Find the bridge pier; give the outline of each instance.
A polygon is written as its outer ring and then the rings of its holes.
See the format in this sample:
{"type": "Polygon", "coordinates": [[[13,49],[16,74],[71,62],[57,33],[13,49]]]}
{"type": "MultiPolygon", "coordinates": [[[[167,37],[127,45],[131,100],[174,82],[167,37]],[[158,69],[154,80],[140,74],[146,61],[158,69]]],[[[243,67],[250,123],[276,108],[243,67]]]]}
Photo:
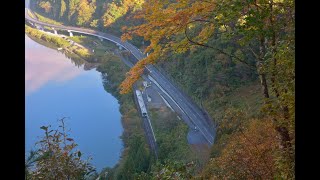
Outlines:
{"type": "Polygon", "coordinates": [[[122,46],[118,43],[115,44],[119,47],[119,50],[122,50],[122,46]]]}
{"type": "Polygon", "coordinates": [[[103,38],[99,37],[100,41],[103,41],[103,38]]]}
{"type": "Polygon", "coordinates": [[[72,31],[68,30],[70,38],[71,37],[73,37],[73,35],[72,31]]]}
{"type": "Polygon", "coordinates": [[[58,35],[57,30],[56,31],[53,27],[52,29],[54,32],[54,34],[58,35]]]}
{"type": "Polygon", "coordinates": [[[41,25],[36,25],[37,29],[39,29],[41,31],[45,30],[44,29],[41,25]]]}

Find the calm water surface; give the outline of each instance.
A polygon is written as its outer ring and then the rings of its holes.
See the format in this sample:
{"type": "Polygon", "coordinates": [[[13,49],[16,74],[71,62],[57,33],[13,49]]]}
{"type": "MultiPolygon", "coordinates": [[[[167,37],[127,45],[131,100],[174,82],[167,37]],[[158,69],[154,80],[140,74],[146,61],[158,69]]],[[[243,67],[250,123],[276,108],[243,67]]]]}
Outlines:
{"type": "Polygon", "coordinates": [[[44,125],[51,125],[54,127],[58,127],[58,118],[67,117],[66,126],[71,129],[71,136],[79,146],[78,147],[84,154],[93,156],[92,162],[99,172],[103,167],[115,165],[119,159],[123,145],[120,137],[123,131],[121,123],[118,100],[104,90],[102,82],[101,74],[94,69],[87,71],[83,70],[83,67],[78,67],[73,64],[72,61],[56,50],[51,49],[37,43],[25,35],[25,83],[26,87],[25,92],[26,149],[26,153],[33,147],[35,142],[44,134],[40,127],[44,125]]]}

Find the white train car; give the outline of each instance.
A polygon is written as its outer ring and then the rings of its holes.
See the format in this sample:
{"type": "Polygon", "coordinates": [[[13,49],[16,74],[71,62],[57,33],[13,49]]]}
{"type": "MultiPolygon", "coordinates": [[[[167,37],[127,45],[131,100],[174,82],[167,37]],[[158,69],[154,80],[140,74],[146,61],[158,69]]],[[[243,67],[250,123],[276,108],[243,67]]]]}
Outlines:
{"type": "Polygon", "coordinates": [[[143,117],[147,117],[147,110],[143,100],[142,94],[140,90],[136,90],[137,100],[138,98],[138,103],[140,107],[141,112],[143,117]]]}

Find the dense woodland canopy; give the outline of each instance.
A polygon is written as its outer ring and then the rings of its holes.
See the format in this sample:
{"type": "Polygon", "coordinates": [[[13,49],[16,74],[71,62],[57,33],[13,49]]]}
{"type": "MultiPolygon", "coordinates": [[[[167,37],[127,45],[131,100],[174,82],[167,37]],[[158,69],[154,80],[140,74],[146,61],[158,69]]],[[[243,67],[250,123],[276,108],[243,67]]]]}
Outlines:
{"type": "Polygon", "coordinates": [[[46,16],[63,22],[70,25],[90,27],[93,28],[97,28],[100,30],[106,30],[106,27],[110,28],[110,26],[116,30],[112,33],[119,33],[122,26],[129,23],[126,18],[130,13],[141,9],[144,0],[115,0],[117,1],[109,0],[45,0],[34,0],[35,4],[35,8],[41,13],[46,15],[46,16]],[[115,24],[116,20],[118,22],[115,24]]]}
{"type": "Polygon", "coordinates": [[[287,178],[293,178],[294,160],[294,89],[295,71],[294,67],[295,37],[295,26],[294,1],[286,0],[239,0],[225,1],[221,0],[195,1],[191,0],[177,1],[161,1],[151,0],[145,2],[142,10],[134,17],[143,19],[144,23],[138,26],[128,28],[126,33],[122,36],[124,40],[130,38],[132,34],[143,36],[145,40],[150,41],[150,45],[146,48],[146,52],[151,53],[148,57],[136,64],[130,71],[126,79],[122,84],[122,93],[128,92],[129,88],[139,77],[142,72],[144,65],[151,63],[156,63],[162,58],[164,59],[173,54],[188,53],[196,51],[199,47],[203,49],[212,49],[215,54],[225,55],[231,62],[244,64],[259,75],[261,89],[263,97],[263,105],[264,115],[272,124],[277,133],[276,140],[278,143],[279,156],[275,163],[281,169],[280,176],[287,178]]]}
{"type": "MultiPolygon", "coordinates": [[[[213,146],[210,161],[200,170],[193,174],[194,177],[221,179],[294,179],[295,157],[295,17],[295,2],[291,0],[176,0],[117,0],[113,1],[109,0],[36,0],[36,8],[44,15],[67,24],[95,28],[121,35],[123,40],[131,40],[136,45],[143,49],[150,55],[136,64],[128,73],[121,85],[121,93],[127,93],[131,91],[131,87],[140,77],[146,64],[151,63],[162,69],[172,76],[173,80],[201,106],[205,108],[213,118],[217,125],[217,137],[213,146]],[[247,98],[242,98],[243,93],[247,98]]],[[[189,177],[189,169],[175,161],[167,164],[158,165],[153,168],[143,167],[134,170],[136,175],[140,173],[140,178],[149,179],[153,177],[174,177],[177,171],[185,177],[189,177]]],[[[112,171],[124,172],[123,168],[138,163],[139,159],[131,157],[131,161],[120,170],[117,166],[112,171]]],[[[139,144],[133,144],[134,149],[140,149],[139,144]]],[[[134,177],[123,177],[119,179],[129,179],[134,177]]],[[[139,154],[137,150],[130,154],[139,154]]]]}

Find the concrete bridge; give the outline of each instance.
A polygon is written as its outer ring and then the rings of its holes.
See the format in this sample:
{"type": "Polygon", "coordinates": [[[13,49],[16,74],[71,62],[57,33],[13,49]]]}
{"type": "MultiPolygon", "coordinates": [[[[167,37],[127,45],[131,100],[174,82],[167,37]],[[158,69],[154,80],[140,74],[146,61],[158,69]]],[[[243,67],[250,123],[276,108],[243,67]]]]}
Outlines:
{"type": "Polygon", "coordinates": [[[26,8],[25,13],[25,20],[32,24],[38,26],[36,25],[46,26],[52,28],[52,29],[56,35],[57,34],[57,30],[63,30],[68,31],[70,36],[73,36],[72,32],[75,32],[83,34],[90,35],[113,42],[119,46],[131,52],[138,60],[142,59],[146,56],[137,48],[131,44],[127,42],[122,42],[120,38],[117,37],[110,34],[104,33],[97,31],[89,29],[83,28],[73,27],[69,26],[57,25],[46,23],[33,18],[29,15],[28,11],[30,11],[30,10],[26,8]]]}

